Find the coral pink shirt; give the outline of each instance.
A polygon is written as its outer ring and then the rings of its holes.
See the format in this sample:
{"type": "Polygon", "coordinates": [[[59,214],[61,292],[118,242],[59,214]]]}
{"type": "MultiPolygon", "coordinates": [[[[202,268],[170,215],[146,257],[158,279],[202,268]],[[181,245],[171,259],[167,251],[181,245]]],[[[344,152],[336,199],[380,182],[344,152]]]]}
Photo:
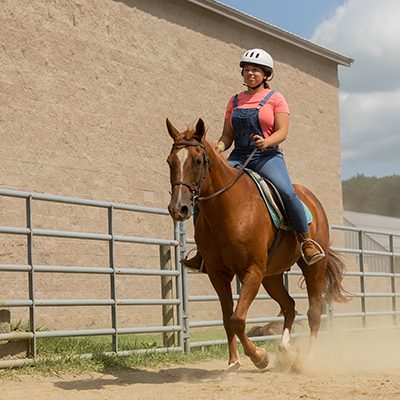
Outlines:
{"type": "MultiPolygon", "coordinates": [[[[272,135],[275,130],[274,122],[275,118],[274,114],[280,112],[289,113],[289,107],[283,95],[279,92],[275,92],[268,100],[266,104],[259,110],[259,120],[265,137],[272,135]]],[[[238,108],[257,108],[259,104],[271,90],[267,88],[262,91],[252,95],[242,92],[238,94],[238,108]]],[[[225,119],[231,119],[233,108],[233,100],[234,96],[232,96],[228,103],[225,114],[225,119]]]]}

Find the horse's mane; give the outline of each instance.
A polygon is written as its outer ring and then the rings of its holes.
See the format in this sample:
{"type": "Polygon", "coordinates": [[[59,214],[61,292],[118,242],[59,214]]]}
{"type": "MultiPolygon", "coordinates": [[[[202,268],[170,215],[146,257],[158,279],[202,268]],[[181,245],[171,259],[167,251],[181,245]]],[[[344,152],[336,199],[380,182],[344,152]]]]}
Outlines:
{"type": "MultiPolygon", "coordinates": [[[[214,149],[216,144],[215,142],[211,142],[206,139],[206,135],[208,131],[208,127],[206,127],[201,143],[205,145],[207,143],[208,143],[215,154],[225,165],[231,168],[232,168],[225,157],[220,153],[219,152],[215,152],[214,149]]],[[[197,140],[193,137],[196,131],[194,124],[192,124],[187,127],[185,131],[180,133],[178,140],[190,140],[192,139],[197,140]]]]}
{"type": "Polygon", "coordinates": [[[210,145],[212,148],[217,158],[218,157],[227,167],[232,168],[233,168],[229,163],[226,157],[221,154],[223,153],[215,152],[214,150],[216,143],[210,143],[210,145]]]}

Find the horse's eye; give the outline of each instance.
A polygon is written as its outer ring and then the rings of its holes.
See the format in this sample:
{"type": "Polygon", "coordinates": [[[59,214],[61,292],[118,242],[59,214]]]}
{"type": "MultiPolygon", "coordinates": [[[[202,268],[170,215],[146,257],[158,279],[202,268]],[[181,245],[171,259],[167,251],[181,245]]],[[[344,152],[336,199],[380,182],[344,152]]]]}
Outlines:
{"type": "Polygon", "coordinates": [[[195,164],[198,168],[199,167],[202,165],[202,158],[198,157],[196,157],[195,160],[195,164]]]}

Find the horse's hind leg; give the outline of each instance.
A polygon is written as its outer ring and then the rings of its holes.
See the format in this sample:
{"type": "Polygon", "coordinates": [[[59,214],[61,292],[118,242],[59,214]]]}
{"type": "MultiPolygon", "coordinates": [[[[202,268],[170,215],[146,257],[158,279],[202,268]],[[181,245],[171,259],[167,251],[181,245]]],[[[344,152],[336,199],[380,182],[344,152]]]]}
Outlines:
{"type": "Polygon", "coordinates": [[[309,309],[307,313],[310,330],[310,346],[315,340],[319,331],[323,309],[323,295],[325,287],[325,276],[327,263],[326,258],[310,266],[306,264],[303,260],[299,260],[298,264],[302,271],[305,279],[309,303],[309,309]]]}
{"type": "Polygon", "coordinates": [[[262,284],[266,290],[269,295],[280,305],[281,311],[284,317],[284,323],[283,328],[282,335],[279,347],[281,351],[289,351],[290,339],[290,335],[294,319],[295,319],[295,303],[294,299],[290,296],[284,284],[283,279],[283,274],[266,277],[263,279],[262,284]]]}

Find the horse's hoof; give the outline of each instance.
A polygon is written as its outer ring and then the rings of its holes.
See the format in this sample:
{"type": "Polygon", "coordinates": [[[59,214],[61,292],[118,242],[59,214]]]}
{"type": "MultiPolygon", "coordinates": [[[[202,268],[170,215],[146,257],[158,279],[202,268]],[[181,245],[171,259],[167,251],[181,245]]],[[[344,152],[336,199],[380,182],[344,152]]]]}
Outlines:
{"type": "Polygon", "coordinates": [[[264,349],[260,349],[259,347],[259,350],[262,350],[263,354],[260,360],[256,362],[253,361],[253,363],[258,369],[262,370],[266,368],[268,366],[269,362],[269,357],[267,351],[264,349]]]}
{"type": "Polygon", "coordinates": [[[241,366],[241,364],[239,360],[238,360],[234,362],[229,364],[227,368],[224,370],[224,374],[233,373],[237,371],[241,366]]]}

